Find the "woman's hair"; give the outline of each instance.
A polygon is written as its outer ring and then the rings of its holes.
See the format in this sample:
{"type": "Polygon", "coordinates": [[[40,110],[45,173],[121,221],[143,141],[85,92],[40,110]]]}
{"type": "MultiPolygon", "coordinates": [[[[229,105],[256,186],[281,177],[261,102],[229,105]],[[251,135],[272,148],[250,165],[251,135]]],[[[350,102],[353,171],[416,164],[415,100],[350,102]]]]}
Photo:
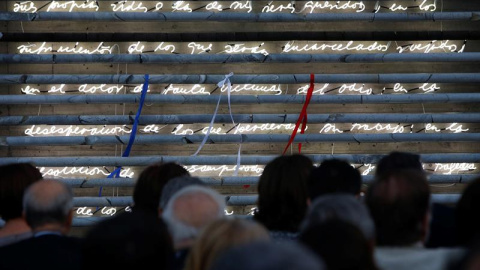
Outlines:
{"type": "Polygon", "coordinates": [[[185,270],[209,270],[213,263],[223,251],[236,246],[253,242],[264,241],[269,241],[269,235],[266,229],[262,226],[252,221],[241,219],[232,219],[234,220],[223,219],[210,224],[201,234],[194,244],[187,259],[185,270]]]}
{"type": "Polygon", "coordinates": [[[176,177],[189,175],[188,171],[180,165],[173,163],[160,163],[158,164],[154,164],[148,167],[141,173],[135,186],[133,195],[134,205],[134,209],[155,212],[159,211],[158,210],[160,198],[163,188],[168,181],[176,177]]]}
{"type": "Polygon", "coordinates": [[[38,169],[32,165],[27,163],[21,163],[19,164],[13,164],[0,166],[0,216],[6,221],[11,219],[18,218],[22,216],[23,207],[22,204],[24,191],[33,183],[43,178],[42,175],[38,169]]]}
{"type": "Polygon", "coordinates": [[[271,162],[267,164],[260,178],[258,186],[258,209],[255,214],[254,218],[265,226],[269,230],[275,230],[293,232],[297,232],[300,224],[306,214],[308,197],[307,186],[307,180],[313,167],[312,161],[305,156],[299,155],[294,155],[290,156],[282,156],[278,157],[271,162]]]}

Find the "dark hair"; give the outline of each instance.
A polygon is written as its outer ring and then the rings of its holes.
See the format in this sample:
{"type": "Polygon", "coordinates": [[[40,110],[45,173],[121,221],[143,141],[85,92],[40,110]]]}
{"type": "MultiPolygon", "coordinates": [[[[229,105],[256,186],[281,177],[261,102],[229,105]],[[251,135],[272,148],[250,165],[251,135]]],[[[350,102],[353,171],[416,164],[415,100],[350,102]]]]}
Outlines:
{"type": "Polygon", "coordinates": [[[189,175],[188,171],[180,165],[173,163],[166,163],[162,164],[155,164],[148,167],[141,173],[135,187],[133,195],[134,205],[134,210],[141,209],[148,211],[157,212],[158,210],[160,198],[163,188],[170,179],[181,176],[189,175]]]}
{"type": "Polygon", "coordinates": [[[459,244],[464,245],[470,245],[472,240],[476,238],[478,241],[480,238],[480,217],[478,216],[478,212],[480,208],[480,178],[476,178],[472,183],[470,183],[464,191],[461,198],[456,207],[457,232],[459,244]]]}
{"type": "Polygon", "coordinates": [[[220,253],[218,257],[212,264],[211,270],[293,270],[321,270],[325,269],[323,261],[312,252],[305,247],[294,242],[267,242],[261,241],[237,246],[228,249],[224,252],[220,253]]]}
{"type": "Polygon", "coordinates": [[[416,154],[404,152],[391,152],[390,154],[382,158],[377,164],[375,172],[375,176],[380,176],[394,172],[405,170],[414,170],[424,172],[422,164],[420,160],[420,156],[416,154]]]}
{"type": "Polygon", "coordinates": [[[346,193],[356,195],[360,193],[362,178],[358,170],[352,167],[348,162],[336,159],[332,159],[322,162],[318,168],[313,169],[308,182],[308,187],[310,199],[313,200],[321,195],[333,193],[346,193]]]}
{"type": "Polygon", "coordinates": [[[335,270],[372,270],[377,269],[374,262],[373,255],[373,247],[369,245],[367,240],[359,229],[351,223],[337,219],[332,219],[320,224],[310,227],[300,235],[299,240],[309,248],[321,258],[323,259],[328,269],[335,270]]]}
{"type": "Polygon", "coordinates": [[[170,269],[173,261],[173,245],[166,226],[154,213],[138,210],[131,213],[124,213],[102,222],[95,226],[87,235],[82,246],[83,262],[83,269],[148,269],[151,265],[155,265],[159,269],[170,269]]]}
{"type": "Polygon", "coordinates": [[[12,219],[22,217],[23,206],[22,204],[24,191],[33,183],[43,178],[38,169],[32,165],[27,163],[22,163],[20,164],[13,164],[0,166],[0,216],[6,221],[12,219]]]}
{"type": "Polygon", "coordinates": [[[266,165],[263,173],[260,178],[258,186],[258,210],[255,214],[254,218],[265,226],[268,230],[276,230],[293,232],[297,232],[300,224],[306,214],[308,197],[307,186],[307,180],[313,165],[310,159],[301,155],[293,155],[291,156],[282,156],[278,157],[266,165]]]}
{"type": "Polygon", "coordinates": [[[408,170],[404,171],[394,172],[376,179],[370,187],[366,196],[366,202],[376,227],[376,236],[377,244],[381,246],[402,246],[412,244],[420,240],[425,233],[421,225],[424,220],[429,208],[430,191],[425,174],[415,170],[408,170]]]}

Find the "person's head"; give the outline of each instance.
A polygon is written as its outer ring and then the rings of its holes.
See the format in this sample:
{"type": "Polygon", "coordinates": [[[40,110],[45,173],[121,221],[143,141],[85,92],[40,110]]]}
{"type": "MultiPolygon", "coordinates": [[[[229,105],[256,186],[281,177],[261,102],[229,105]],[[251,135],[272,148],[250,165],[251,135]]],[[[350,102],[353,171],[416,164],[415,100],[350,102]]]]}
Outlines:
{"type": "Polygon", "coordinates": [[[313,167],[312,161],[305,156],[299,155],[294,155],[290,156],[280,156],[267,164],[260,178],[258,186],[258,209],[254,216],[256,220],[263,224],[269,230],[277,230],[282,231],[297,232],[299,225],[304,217],[308,207],[308,201],[307,180],[313,167]]]}
{"type": "Polygon", "coordinates": [[[309,248],[321,258],[323,259],[328,269],[335,270],[372,270],[377,269],[374,262],[373,255],[373,251],[364,235],[357,227],[350,223],[339,219],[332,219],[308,228],[300,234],[299,240],[309,248]]]}
{"type": "Polygon", "coordinates": [[[158,269],[170,269],[173,258],[173,245],[165,223],[159,219],[157,215],[148,211],[139,210],[131,213],[124,213],[102,222],[93,227],[89,233],[87,234],[82,247],[83,263],[83,269],[150,269],[152,264],[158,269]]]}
{"type": "Polygon", "coordinates": [[[252,242],[261,241],[269,241],[269,235],[266,229],[262,226],[255,222],[243,219],[224,219],[213,222],[206,228],[195,242],[187,258],[185,270],[209,270],[212,263],[219,255],[223,251],[229,248],[252,242]]]}
{"type": "Polygon", "coordinates": [[[293,242],[286,243],[260,242],[255,242],[228,249],[224,252],[214,261],[210,270],[243,270],[247,269],[252,270],[290,270],[294,269],[309,270],[319,270],[326,269],[321,259],[316,256],[311,251],[304,247],[293,242]]]}
{"type": "Polygon", "coordinates": [[[384,246],[406,246],[425,240],[428,232],[429,216],[430,190],[424,173],[415,170],[411,171],[406,170],[388,174],[384,176],[377,178],[371,185],[366,196],[366,203],[376,226],[376,237],[377,245],[384,246]]]}
{"type": "Polygon", "coordinates": [[[348,194],[332,194],[328,195],[324,195],[313,201],[302,225],[302,232],[310,228],[331,220],[336,219],[351,223],[360,229],[366,239],[373,245],[375,241],[375,225],[366,206],[352,195],[348,194]]]}
{"type": "Polygon", "coordinates": [[[196,177],[186,176],[179,176],[181,177],[176,177],[170,180],[164,187],[161,194],[160,199],[160,204],[159,206],[160,210],[164,209],[166,206],[171,197],[177,192],[182,189],[188,186],[196,185],[205,186],[205,183],[200,180],[200,179],[196,177]]]}
{"type": "Polygon", "coordinates": [[[24,193],[27,187],[39,180],[42,179],[42,175],[37,168],[30,164],[24,163],[19,164],[13,164],[0,166],[0,217],[6,221],[22,217],[23,206],[22,202],[24,193]]]}
{"type": "Polygon", "coordinates": [[[461,198],[456,207],[456,216],[457,232],[459,244],[467,246],[471,244],[471,239],[480,239],[480,218],[478,212],[480,208],[480,178],[476,178],[472,183],[470,183],[464,191],[461,198]]]}
{"type": "Polygon", "coordinates": [[[375,171],[375,174],[378,178],[387,174],[405,170],[412,170],[422,172],[424,172],[422,164],[419,155],[411,153],[403,152],[391,152],[390,154],[382,158],[377,164],[375,171]]]}
{"type": "Polygon", "coordinates": [[[135,186],[133,196],[135,210],[145,210],[157,213],[161,193],[165,185],[170,179],[181,176],[188,176],[189,174],[187,170],[181,166],[175,163],[164,163],[162,164],[155,164],[148,167],[140,174],[135,186]]]}
{"type": "Polygon", "coordinates": [[[319,167],[313,169],[308,182],[308,187],[310,199],[313,200],[321,195],[335,193],[346,193],[354,195],[359,195],[360,193],[362,182],[362,177],[358,170],[352,167],[348,162],[336,159],[332,159],[323,161],[319,167]]]}
{"type": "Polygon", "coordinates": [[[212,189],[205,187],[195,185],[184,188],[177,192],[169,201],[162,214],[163,219],[167,224],[173,239],[174,245],[176,249],[186,248],[190,246],[203,229],[211,223],[224,217],[225,199],[219,193],[212,189]]]}
{"type": "Polygon", "coordinates": [[[34,231],[53,230],[66,234],[70,228],[72,220],[73,194],[71,190],[68,186],[61,182],[53,180],[42,180],[31,185],[25,192],[23,200],[24,215],[27,223],[34,231]]]}

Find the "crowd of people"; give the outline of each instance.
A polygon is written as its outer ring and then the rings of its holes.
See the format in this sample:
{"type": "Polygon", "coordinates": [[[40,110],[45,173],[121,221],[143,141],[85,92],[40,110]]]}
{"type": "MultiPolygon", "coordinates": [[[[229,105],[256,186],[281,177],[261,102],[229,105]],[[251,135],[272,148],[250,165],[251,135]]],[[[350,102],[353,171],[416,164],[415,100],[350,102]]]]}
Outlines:
{"type": "Polygon", "coordinates": [[[29,164],[13,164],[0,167],[0,216],[6,223],[0,230],[0,269],[116,269],[221,270],[279,270],[350,269],[369,270],[460,269],[469,270],[480,269],[480,217],[476,209],[480,209],[480,177],[468,184],[456,206],[432,203],[428,175],[424,172],[419,155],[394,151],[378,162],[374,179],[365,190],[360,172],[345,161],[333,159],[324,161],[316,168],[310,159],[302,155],[280,156],[267,164],[259,180],[257,207],[252,216],[230,217],[225,215],[226,202],[224,196],[189,174],[182,166],[174,163],[157,164],[147,167],[137,180],[133,195],[133,211],[119,214],[93,225],[85,237],[80,239],[68,236],[73,220],[73,192],[63,181],[44,179],[35,167],[29,164]]]}

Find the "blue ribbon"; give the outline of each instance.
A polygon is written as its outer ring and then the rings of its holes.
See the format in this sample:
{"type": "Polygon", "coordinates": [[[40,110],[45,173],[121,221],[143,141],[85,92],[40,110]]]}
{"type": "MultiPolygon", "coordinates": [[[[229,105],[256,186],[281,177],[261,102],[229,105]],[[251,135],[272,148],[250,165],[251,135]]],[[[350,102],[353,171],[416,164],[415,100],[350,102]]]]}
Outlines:
{"type": "MultiPolygon", "coordinates": [[[[125,150],[122,155],[122,157],[128,157],[130,154],[130,152],[135,140],[136,134],[138,127],[139,118],[144,104],[146,95],[148,90],[149,82],[149,75],[145,73],[145,81],[142,89],[141,96],[138,109],[135,117],[132,129],[130,135],[129,141],[125,150]]],[[[123,167],[119,166],[106,177],[108,178],[118,178],[120,174],[122,168],[123,167]]],[[[102,191],[103,187],[100,187],[99,194],[99,198],[102,194],[102,191]]]]}

